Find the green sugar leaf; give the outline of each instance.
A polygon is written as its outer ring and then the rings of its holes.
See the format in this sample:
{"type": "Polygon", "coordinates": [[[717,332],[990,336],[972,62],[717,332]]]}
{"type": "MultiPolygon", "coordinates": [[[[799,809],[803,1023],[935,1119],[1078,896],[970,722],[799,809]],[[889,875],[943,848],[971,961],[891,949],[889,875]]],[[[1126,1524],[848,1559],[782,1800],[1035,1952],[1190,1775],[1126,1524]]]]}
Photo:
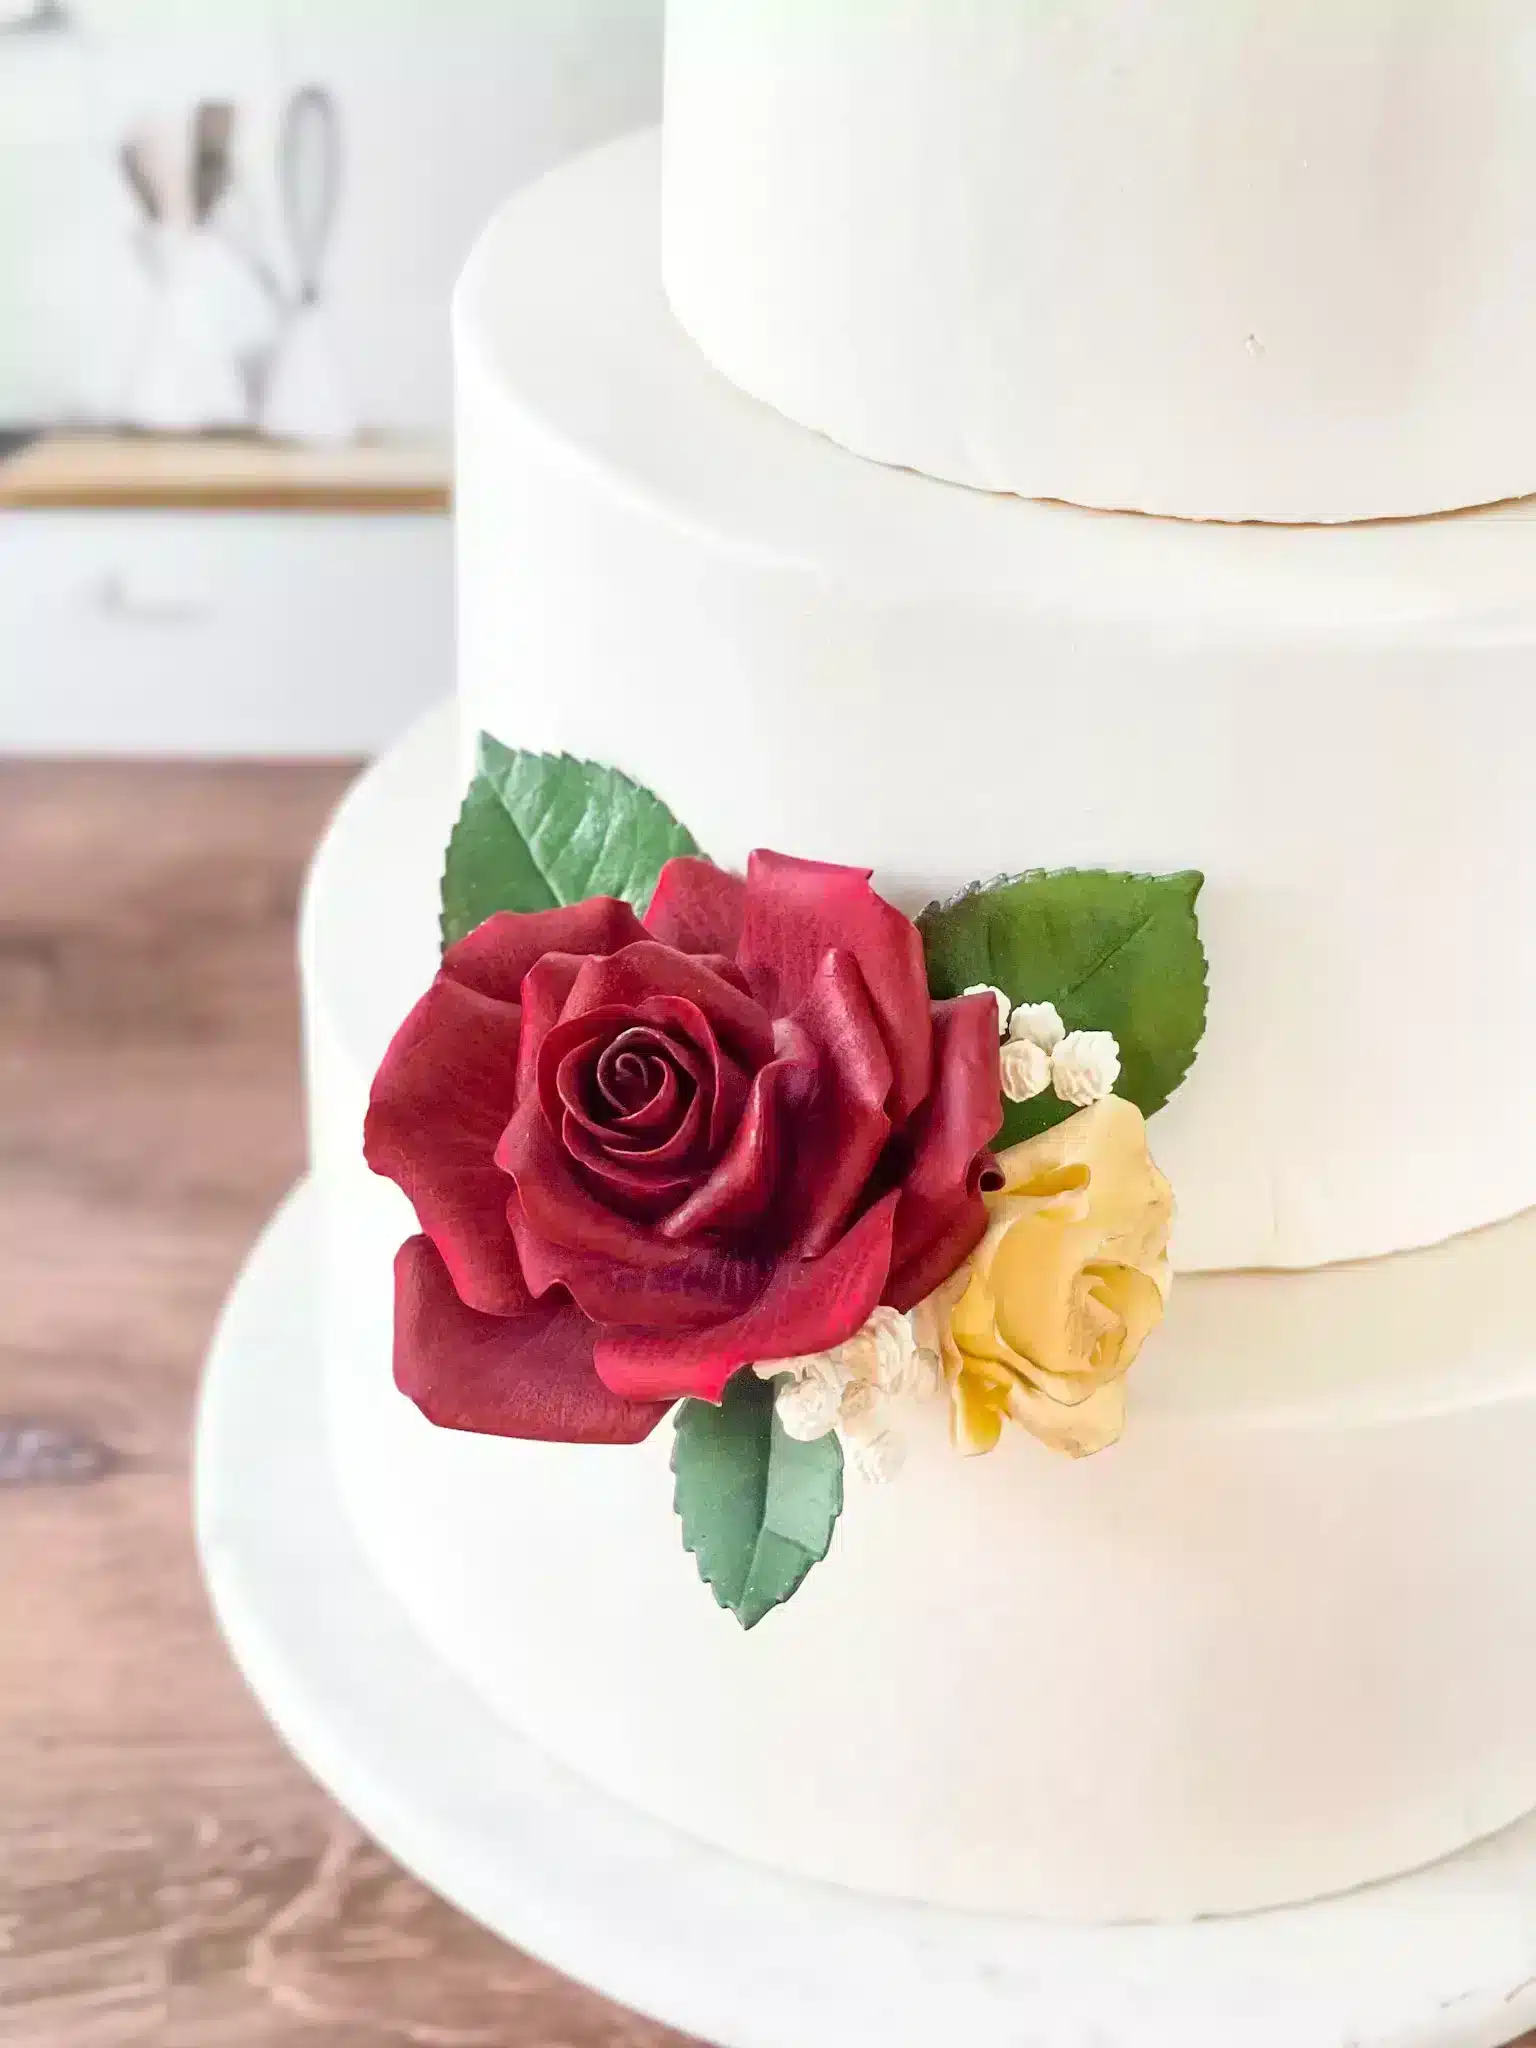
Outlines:
{"type": "Polygon", "coordinates": [[[676,1415],[672,1466],[675,1477],[675,1508],[682,1522],[683,1540],[720,1605],[734,1613],[744,1629],[750,1629],[796,1591],[811,1568],[825,1558],[843,1502],[842,1451],[835,1433],[807,1444],[787,1436],[774,1410],[775,1385],[744,1369],[730,1381],[719,1407],[696,1399],[684,1402],[676,1415]]]}
{"type": "Polygon", "coordinates": [[[663,865],[674,856],[699,854],[694,840],[655,795],[615,770],[569,757],[515,751],[482,734],[478,766],[449,843],[442,887],[442,939],[446,948],[499,911],[537,911],[601,896],[620,897],[643,914],[663,865]]]}
{"type": "MultiPolygon", "coordinates": [[[[1206,1022],[1207,970],[1194,907],[1204,878],[1193,871],[1157,877],[1089,870],[1037,871],[968,892],[950,904],[930,906],[918,919],[926,950],[931,991],[937,999],[952,998],[977,983],[999,986],[1015,1003],[1054,1002],[1068,1030],[1107,1030],[1119,1041],[1123,1069],[1115,1090],[1150,1116],[1164,1105],[1191,1067],[1206,1022]]],[[[1000,1146],[1019,1143],[1074,1113],[1049,1092],[1025,1104],[1006,1103],[1000,1146]]]]}

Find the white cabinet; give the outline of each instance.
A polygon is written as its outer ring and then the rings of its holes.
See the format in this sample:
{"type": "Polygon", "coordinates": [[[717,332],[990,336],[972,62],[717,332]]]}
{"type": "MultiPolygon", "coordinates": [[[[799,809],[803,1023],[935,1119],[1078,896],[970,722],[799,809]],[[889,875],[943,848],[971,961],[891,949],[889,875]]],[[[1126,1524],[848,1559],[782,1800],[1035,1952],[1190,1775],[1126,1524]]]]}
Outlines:
{"type": "Polygon", "coordinates": [[[290,755],[343,755],[376,752],[453,684],[451,525],[439,514],[27,510],[0,512],[0,752],[290,755]]]}

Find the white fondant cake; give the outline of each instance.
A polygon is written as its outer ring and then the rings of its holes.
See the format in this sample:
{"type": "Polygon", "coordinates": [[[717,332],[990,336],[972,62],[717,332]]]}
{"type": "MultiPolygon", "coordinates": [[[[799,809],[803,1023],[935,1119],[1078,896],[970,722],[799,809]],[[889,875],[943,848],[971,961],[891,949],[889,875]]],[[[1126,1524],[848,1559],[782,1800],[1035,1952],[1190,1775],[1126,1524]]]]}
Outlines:
{"type": "Polygon", "coordinates": [[[744,389],[863,454],[992,490],[1209,519],[1327,521],[1434,512],[1536,490],[1536,410],[1529,397],[1536,342],[1536,17],[1526,0],[1008,0],[908,0],[898,7],[821,0],[671,0],[668,32],[666,278],[678,316],[713,362],[744,389]]]}
{"type": "Polygon", "coordinates": [[[987,498],[862,462],[751,402],[707,368],[669,317],[656,273],[656,140],[642,136],[571,165],[509,207],[474,257],[457,303],[461,691],[467,731],[618,764],[663,797],[717,860],[737,865],[754,844],[875,867],[878,885],[906,909],[1022,864],[1205,870],[1201,922],[1216,969],[1198,1077],[1156,1121],[1156,1154],[1180,1195],[1174,1259],[1183,1270],[1306,1265],[1408,1249],[1536,1205],[1536,945],[1536,857],[1528,757],[1536,732],[1536,504],[1405,526],[1319,531],[1201,528],[987,498]],[[1496,1109],[1475,1076],[1498,1075],[1496,1109]]]}
{"type": "Polygon", "coordinates": [[[1015,1433],[989,1459],[956,1460],[935,1414],[897,1485],[853,1490],[828,1563],[765,1626],[745,1636],[701,1588],[671,1515],[670,1428],[632,1451],[517,1443],[432,1429],[390,1384],[390,1259],[412,1221],[402,1196],[363,1167],[357,1138],[371,1077],[396,1023],[434,970],[437,861],[461,789],[450,713],[441,713],[370,774],[348,800],[317,863],[305,914],[304,969],[314,1163],[326,1234],[328,1403],[341,1482],[366,1549],[432,1644],[516,1725],[604,1789],[741,1855],[867,1890],[1055,1918],[1184,1917],[1315,1895],[1424,1861],[1510,1821],[1536,1802],[1536,1579],[1526,1530],[1536,1439],[1536,1353],[1527,1313],[1536,1219],[1528,1217],[1435,1250],[1323,1273],[1185,1278],[1133,1379],[1133,1428],[1113,1450],[1074,1465],[1015,1433]]]}
{"type": "Polygon", "coordinates": [[[1071,1920],[1190,1917],[1318,1896],[1445,1854],[1536,1805],[1536,1574],[1525,1532],[1536,1443],[1536,849],[1528,784],[1536,718],[1536,501],[1388,526],[1202,526],[985,495],[949,480],[1219,517],[1332,519],[1446,507],[1536,485],[1536,149],[1526,120],[1536,29],[1517,2],[1170,0],[1169,6],[672,0],[665,291],[660,143],[637,136],[562,170],[504,211],[459,292],[461,698],[363,779],[319,855],[305,914],[304,975],[314,1166],[327,1243],[327,1403],[339,1472],[364,1547],[431,1643],[511,1723],[606,1790],[746,1858],[882,1894],[1071,1920]],[[739,887],[701,864],[666,870],[644,946],[622,904],[477,927],[508,896],[458,882],[495,845],[521,908],[619,892],[644,906],[680,819],[727,868],[756,848],[865,868],[901,911],[1023,868],[1202,869],[1210,1019],[1196,1067],[1150,1130],[1181,1207],[1166,1320],[1168,1191],[1139,1135],[1167,1086],[1093,1101],[1137,1057],[1138,1004],[1189,1051],[1201,980],[1191,909],[1122,1017],[1057,1016],[1156,921],[1080,909],[1148,886],[1034,876],[1033,963],[1084,947],[1048,989],[942,973],[937,952],[977,905],[914,930],[853,879],[767,860],[739,887]],[[480,731],[635,777],[495,755],[450,855],[450,918],[471,937],[389,1061],[370,1153],[432,1216],[402,1270],[399,1361],[436,1428],[391,1383],[391,1261],[413,1212],[361,1158],[371,1077],[435,967],[441,856],[480,731]],[[890,1397],[879,1339],[911,1377],[907,1467],[892,1486],[864,1484],[849,1418],[890,1397]],[[995,1087],[1021,1108],[1048,1085],[1079,1107],[1079,1152],[987,1151],[995,1087]],[[1088,1412],[1148,1332],[1123,1441],[1075,1463],[1016,1427],[1089,1451],[1115,1430],[1088,1412]],[[914,1216],[954,1258],[911,1290],[876,1244],[914,1216]],[[681,1392],[704,1397],[631,1448],[469,1434],[632,1435],[681,1392]],[[1084,1226],[1057,1270],[1036,1248],[1069,1214],[1084,1226]],[[827,1240],[789,1234],[806,1178],[827,1240]],[[580,797],[525,815],[529,778],[580,797]]]}

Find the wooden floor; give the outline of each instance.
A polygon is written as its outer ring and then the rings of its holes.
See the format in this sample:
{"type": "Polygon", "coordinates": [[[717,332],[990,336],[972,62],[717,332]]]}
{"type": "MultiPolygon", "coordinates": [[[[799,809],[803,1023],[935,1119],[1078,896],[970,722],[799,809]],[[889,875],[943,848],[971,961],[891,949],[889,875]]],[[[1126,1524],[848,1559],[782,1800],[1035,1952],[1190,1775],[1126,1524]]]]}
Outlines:
{"type": "Polygon", "coordinates": [[[188,1533],[188,1433],[199,1361],[220,1301],[252,1236],[302,1159],[292,952],[295,897],[306,854],[347,775],[325,767],[49,765],[0,763],[0,2043],[6,2048],[290,2048],[657,2048],[678,2038],[616,2011],[498,1944],[425,1893],[360,1836],[280,1749],[221,1652],[200,1589],[188,1533]]]}

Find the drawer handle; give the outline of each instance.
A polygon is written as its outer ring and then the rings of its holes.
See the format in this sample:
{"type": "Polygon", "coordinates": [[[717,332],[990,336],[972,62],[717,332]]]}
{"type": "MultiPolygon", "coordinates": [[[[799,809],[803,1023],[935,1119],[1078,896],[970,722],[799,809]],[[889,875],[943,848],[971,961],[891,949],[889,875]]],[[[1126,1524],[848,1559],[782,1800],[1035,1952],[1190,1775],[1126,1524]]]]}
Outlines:
{"type": "Polygon", "coordinates": [[[109,617],[152,624],[191,623],[208,616],[212,609],[211,597],[180,576],[136,568],[115,570],[104,577],[95,592],[96,607],[109,617]]]}

